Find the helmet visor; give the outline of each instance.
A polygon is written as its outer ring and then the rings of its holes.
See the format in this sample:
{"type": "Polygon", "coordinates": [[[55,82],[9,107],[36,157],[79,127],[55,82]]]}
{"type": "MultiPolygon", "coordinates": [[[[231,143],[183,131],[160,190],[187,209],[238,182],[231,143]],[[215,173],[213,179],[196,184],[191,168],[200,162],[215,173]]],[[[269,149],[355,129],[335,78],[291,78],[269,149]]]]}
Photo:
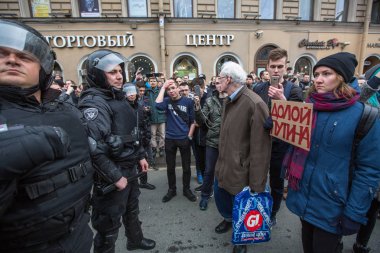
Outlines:
{"type": "Polygon", "coordinates": [[[105,72],[109,72],[113,70],[116,66],[127,61],[124,57],[118,54],[113,53],[109,53],[111,54],[108,54],[99,59],[95,59],[95,65],[94,67],[105,72]]]}
{"type": "Polygon", "coordinates": [[[42,68],[46,74],[50,74],[52,72],[54,63],[54,57],[48,44],[39,37],[23,28],[17,26],[11,23],[4,22],[0,22],[0,29],[1,33],[0,40],[0,47],[5,47],[13,49],[31,54],[36,58],[37,58],[42,68]]]}

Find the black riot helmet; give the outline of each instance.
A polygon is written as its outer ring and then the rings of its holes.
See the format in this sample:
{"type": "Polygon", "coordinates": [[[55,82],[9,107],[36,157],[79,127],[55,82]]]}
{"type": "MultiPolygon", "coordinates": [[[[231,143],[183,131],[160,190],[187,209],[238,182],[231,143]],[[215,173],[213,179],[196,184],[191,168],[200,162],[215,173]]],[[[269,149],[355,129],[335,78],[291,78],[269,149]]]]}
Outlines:
{"type": "Polygon", "coordinates": [[[119,53],[110,50],[104,49],[100,49],[90,54],[83,64],[87,72],[86,79],[90,87],[96,87],[106,89],[110,89],[111,87],[108,82],[106,77],[105,72],[111,72],[118,64],[122,68],[123,74],[123,83],[127,82],[127,71],[131,64],[126,58],[119,53]]]}
{"type": "Polygon", "coordinates": [[[53,68],[56,59],[55,54],[46,40],[38,31],[22,23],[16,21],[6,20],[1,19],[0,22],[0,47],[8,48],[23,52],[31,55],[38,60],[41,66],[39,76],[39,81],[38,85],[41,90],[44,90],[48,88],[50,84],[53,68]]]}

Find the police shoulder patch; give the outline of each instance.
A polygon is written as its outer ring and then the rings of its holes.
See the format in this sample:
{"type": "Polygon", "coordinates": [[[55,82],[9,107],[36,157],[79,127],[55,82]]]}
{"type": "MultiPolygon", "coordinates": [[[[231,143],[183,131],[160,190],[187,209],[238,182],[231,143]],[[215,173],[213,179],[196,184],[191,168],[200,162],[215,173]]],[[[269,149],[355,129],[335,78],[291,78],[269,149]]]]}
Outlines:
{"type": "Polygon", "coordinates": [[[98,114],[98,109],[96,108],[89,108],[85,109],[83,113],[85,118],[88,120],[93,120],[97,118],[98,114]]]}

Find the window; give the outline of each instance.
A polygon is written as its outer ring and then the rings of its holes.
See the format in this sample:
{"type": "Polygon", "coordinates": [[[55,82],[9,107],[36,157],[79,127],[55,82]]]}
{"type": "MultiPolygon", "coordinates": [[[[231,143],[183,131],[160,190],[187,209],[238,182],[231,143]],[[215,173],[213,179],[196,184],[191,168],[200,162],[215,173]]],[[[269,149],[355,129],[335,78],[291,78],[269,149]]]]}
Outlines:
{"type": "Polygon", "coordinates": [[[83,17],[100,17],[99,1],[97,0],[79,0],[79,4],[80,16],[83,17]]]}
{"type": "Polygon", "coordinates": [[[313,0],[300,0],[299,3],[299,15],[301,18],[301,20],[312,20],[313,6],[313,0]]]}
{"type": "Polygon", "coordinates": [[[371,23],[380,24],[380,0],[373,0],[372,10],[371,15],[371,23]]]}
{"type": "Polygon", "coordinates": [[[142,74],[145,75],[149,73],[155,73],[156,71],[153,63],[148,57],[142,56],[136,56],[138,57],[134,57],[131,61],[134,66],[134,71],[129,71],[130,76],[129,80],[133,80],[135,72],[139,67],[143,68],[142,74]]]}
{"type": "Polygon", "coordinates": [[[147,17],[147,0],[128,0],[128,16],[131,17],[147,17]]]}
{"type": "Polygon", "coordinates": [[[262,16],[259,18],[264,19],[274,19],[275,15],[275,5],[274,1],[276,0],[260,0],[259,7],[259,14],[262,16]]]}
{"type": "Polygon", "coordinates": [[[191,80],[196,77],[198,76],[198,65],[196,61],[193,57],[189,56],[180,56],[175,62],[173,66],[173,72],[176,73],[177,76],[182,77],[186,75],[189,76],[189,80],[191,80]]]}
{"type": "Polygon", "coordinates": [[[218,0],[217,3],[217,17],[220,18],[234,18],[235,16],[235,1],[233,0],[218,0]]]}
{"type": "Polygon", "coordinates": [[[311,60],[307,57],[302,57],[298,59],[295,64],[294,73],[301,73],[310,75],[314,74],[312,72],[312,65],[311,60]]]}
{"type": "Polygon", "coordinates": [[[277,47],[273,45],[267,45],[258,50],[255,57],[255,64],[256,68],[255,69],[258,76],[261,71],[266,69],[266,66],[268,62],[269,52],[277,47]]]}
{"type": "Polygon", "coordinates": [[[337,0],[336,3],[335,20],[338,21],[347,21],[348,2],[347,0],[346,0],[337,0]]]}
{"type": "Polygon", "coordinates": [[[219,74],[221,70],[222,65],[226,62],[233,61],[231,62],[239,63],[237,59],[233,56],[229,55],[224,55],[226,56],[222,56],[217,62],[216,67],[216,75],[220,75],[219,74]]]}
{"type": "Polygon", "coordinates": [[[30,0],[30,8],[32,16],[33,17],[39,17],[37,18],[44,17],[49,17],[49,13],[51,12],[50,7],[50,0],[30,0]]]}
{"type": "Polygon", "coordinates": [[[192,0],[174,0],[174,13],[175,17],[187,18],[191,18],[192,16],[193,11],[192,0]]]}

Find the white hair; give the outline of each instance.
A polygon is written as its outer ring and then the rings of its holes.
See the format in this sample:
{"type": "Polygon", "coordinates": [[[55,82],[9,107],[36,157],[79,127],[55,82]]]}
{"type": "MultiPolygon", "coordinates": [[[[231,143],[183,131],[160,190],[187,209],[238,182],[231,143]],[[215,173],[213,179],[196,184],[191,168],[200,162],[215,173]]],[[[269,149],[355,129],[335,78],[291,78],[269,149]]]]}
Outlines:
{"type": "Polygon", "coordinates": [[[233,82],[241,84],[245,84],[246,80],[247,73],[245,71],[240,65],[234,62],[230,61],[229,62],[225,62],[222,66],[220,74],[222,74],[228,76],[232,78],[233,82]]]}

